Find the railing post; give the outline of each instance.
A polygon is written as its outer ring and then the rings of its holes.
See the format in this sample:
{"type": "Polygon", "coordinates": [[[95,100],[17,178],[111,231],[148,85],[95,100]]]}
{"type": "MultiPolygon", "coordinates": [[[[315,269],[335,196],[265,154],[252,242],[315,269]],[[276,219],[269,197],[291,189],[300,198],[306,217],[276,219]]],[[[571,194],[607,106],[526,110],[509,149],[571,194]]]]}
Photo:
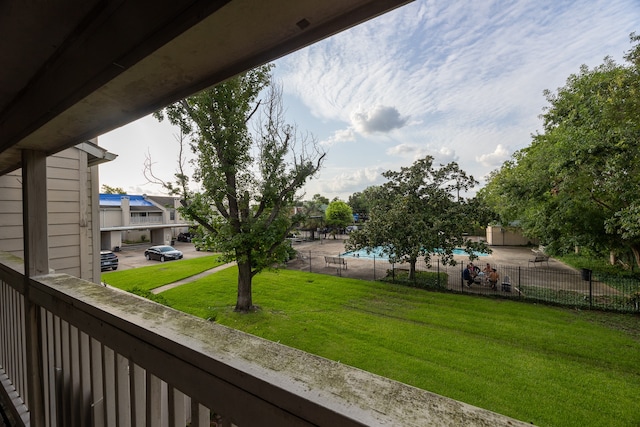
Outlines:
{"type": "Polygon", "coordinates": [[[375,282],[376,278],[376,257],[374,252],[373,259],[373,279],[375,282]]]}
{"type": "Polygon", "coordinates": [[[45,426],[43,370],[42,365],[41,323],[39,307],[32,303],[30,299],[30,277],[49,274],[48,255],[48,238],[46,154],[42,152],[26,150],[22,151],[22,188],[23,210],[23,234],[25,273],[25,292],[24,297],[25,313],[27,393],[26,398],[30,416],[30,426],[35,427],[45,426]]]}

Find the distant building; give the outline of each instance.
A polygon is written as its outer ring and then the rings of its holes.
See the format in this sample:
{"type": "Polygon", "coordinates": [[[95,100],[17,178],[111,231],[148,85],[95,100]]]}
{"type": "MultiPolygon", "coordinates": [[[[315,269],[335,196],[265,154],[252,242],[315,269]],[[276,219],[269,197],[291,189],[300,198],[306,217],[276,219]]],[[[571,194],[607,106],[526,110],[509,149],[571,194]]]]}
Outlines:
{"type": "Polygon", "coordinates": [[[522,230],[519,226],[515,225],[504,226],[500,225],[489,225],[486,230],[486,236],[487,244],[491,246],[524,246],[532,244],[538,244],[538,240],[528,238],[522,234],[522,230]]]}
{"type": "Polygon", "coordinates": [[[105,194],[100,194],[100,219],[101,245],[102,249],[113,249],[118,248],[127,243],[142,242],[149,242],[153,244],[170,244],[176,238],[179,233],[188,231],[190,224],[183,219],[177,209],[179,205],[179,199],[171,197],[139,195],[105,194]]]}
{"type": "MultiPolygon", "coordinates": [[[[86,142],[46,157],[47,189],[47,210],[46,214],[48,230],[48,240],[49,268],[57,273],[64,273],[97,283],[100,283],[100,231],[98,222],[93,220],[98,214],[99,177],[97,164],[115,159],[115,155],[90,142],[86,142]]],[[[0,198],[4,201],[0,205],[0,252],[6,252],[24,259],[22,184],[22,169],[0,176],[0,198]]]]}

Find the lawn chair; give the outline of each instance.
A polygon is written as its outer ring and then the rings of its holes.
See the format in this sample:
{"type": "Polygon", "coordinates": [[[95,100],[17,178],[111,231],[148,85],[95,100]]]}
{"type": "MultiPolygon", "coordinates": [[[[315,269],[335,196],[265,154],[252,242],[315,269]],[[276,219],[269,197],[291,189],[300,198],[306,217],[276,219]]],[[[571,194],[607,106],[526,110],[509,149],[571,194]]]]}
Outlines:
{"type": "Polygon", "coordinates": [[[511,286],[510,277],[507,275],[506,275],[503,280],[501,286],[501,290],[504,292],[511,292],[511,286]]]}

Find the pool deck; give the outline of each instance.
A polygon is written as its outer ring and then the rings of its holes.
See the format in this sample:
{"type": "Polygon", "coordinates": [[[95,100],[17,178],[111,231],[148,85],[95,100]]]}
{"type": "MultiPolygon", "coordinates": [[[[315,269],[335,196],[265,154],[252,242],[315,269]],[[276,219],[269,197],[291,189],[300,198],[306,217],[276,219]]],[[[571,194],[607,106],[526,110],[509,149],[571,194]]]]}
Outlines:
{"type": "MultiPolygon", "coordinates": [[[[321,240],[293,242],[293,247],[300,255],[300,259],[289,262],[287,268],[309,271],[309,265],[311,265],[311,271],[318,273],[334,274],[338,273],[339,275],[369,280],[374,279],[372,265],[373,259],[364,257],[347,257],[347,270],[336,269],[335,265],[325,265],[324,256],[338,257],[346,252],[344,245],[348,236],[338,236],[337,239],[330,238],[321,240]]],[[[473,262],[480,267],[486,263],[500,267],[535,267],[528,261],[534,258],[531,247],[513,246],[491,246],[492,254],[483,256],[473,262]]],[[[573,268],[557,260],[550,258],[548,266],[544,263],[544,269],[568,272],[578,272],[573,268]]],[[[467,256],[457,255],[453,258],[458,262],[458,266],[449,268],[461,269],[460,264],[464,265],[469,261],[467,256]]],[[[542,268],[539,264],[536,268],[542,268]]],[[[387,261],[381,260],[384,264],[387,261]]]]}

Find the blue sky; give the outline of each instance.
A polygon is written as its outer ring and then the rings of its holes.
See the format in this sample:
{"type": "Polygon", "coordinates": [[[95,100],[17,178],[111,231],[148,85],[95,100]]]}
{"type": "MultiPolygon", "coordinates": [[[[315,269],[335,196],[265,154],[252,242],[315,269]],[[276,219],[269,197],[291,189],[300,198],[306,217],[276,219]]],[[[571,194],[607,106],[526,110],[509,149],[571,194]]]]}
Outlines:
{"type": "MultiPolygon", "coordinates": [[[[458,162],[461,168],[481,182],[489,172],[499,167],[513,152],[530,144],[532,134],[541,129],[540,115],[547,104],[542,91],[563,86],[568,76],[579,71],[580,65],[598,66],[607,54],[619,62],[630,47],[630,32],[640,32],[640,0],[594,0],[572,1],[552,0],[453,2],[419,0],[276,61],[275,76],[282,85],[288,121],[313,135],[327,155],[323,170],[305,188],[307,199],[317,192],[331,199],[338,197],[346,201],[352,193],[383,182],[382,172],[410,165],[418,158],[432,154],[438,163],[458,162]]],[[[142,172],[146,153],[152,157],[156,174],[169,180],[176,169],[177,147],[174,127],[147,117],[99,137],[99,144],[118,155],[118,159],[100,167],[101,183],[122,188],[132,194],[162,194],[159,186],[147,184],[142,172]]]]}

